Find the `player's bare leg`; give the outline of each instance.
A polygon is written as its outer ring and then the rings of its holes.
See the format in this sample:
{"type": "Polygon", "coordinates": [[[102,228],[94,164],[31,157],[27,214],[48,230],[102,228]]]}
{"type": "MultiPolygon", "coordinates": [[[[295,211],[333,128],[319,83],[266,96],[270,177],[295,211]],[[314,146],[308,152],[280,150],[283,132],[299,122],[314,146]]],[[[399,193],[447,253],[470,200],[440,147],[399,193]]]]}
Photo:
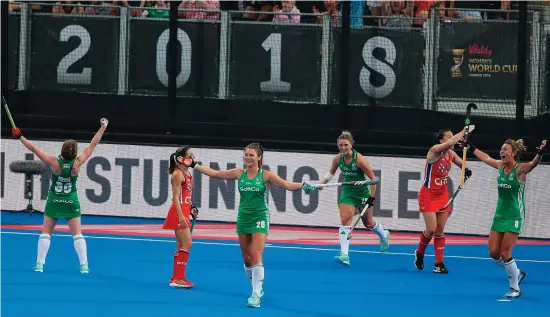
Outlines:
{"type": "Polygon", "coordinates": [[[195,287],[193,283],[187,280],[186,275],[186,270],[188,262],[189,257],[189,253],[192,246],[191,234],[189,228],[175,230],[176,240],[176,250],[174,258],[174,263],[173,276],[170,282],[170,286],[174,287],[183,288],[190,288],[195,287]]]}
{"type": "Polygon", "coordinates": [[[34,269],[35,272],[43,272],[43,269],[48,251],[50,246],[51,240],[51,234],[53,233],[57,220],[48,216],[44,215],[43,226],[41,235],[39,237],[37,249],[37,260],[34,269]]]}
{"type": "Polygon", "coordinates": [[[526,275],[526,272],[518,268],[516,262],[512,256],[512,251],[518,237],[518,234],[509,232],[507,233],[502,233],[491,230],[489,237],[489,253],[498,265],[504,268],[507,274],[509,281],[509,291],[503,296],[507,298],[516,298],[521,297],[521,293],[519,285],[526,275]]]}
{"type": "Polygon", "coordinates": [[[84,274],[89,273],[89,268],[88,264],[86,240],[82,234],[81,227],[81,217],[77,217],[68,220],[68,225],[70,229],[72,234],[74,247],[79,259],[80,265],[80,272],[84,274]]]}
{"type": "Polygon", "coordinates": [[[356,208],[355,206],[341,203],[338,204],[341,221],[341,225],[339,229],[339,238],[341,250],[333,259],[337,262],[346,265],[350,265],[349,254],[349,246],[350,242],[347,238],[348,234],[350,233],[351,225],[356,208]]]}
{"type": "Polygon", "coordinates": [[[264,269],[262,256],[267,238],[267,235],[264,233],[253,233],[248,249],[252,264],[252,277],[253,291],[251,296],[248,300],[248,306],[255,308],[260,307],[261,298],[263,295],[263,291],[264,269]]]}
{"type": "Polygon", "coordinates": [[[380,240],[380,252],[386,252],[389,247],[389,240],[390,234],[389,230],[385,230],[382,225],[382,224],[377,221],[373,218],[373,213],[374,207],[369,207],[365,213],[362,218],[362,221],[365,227],[370,230],[375,232],[378,236],[380,240]]]}
{"type": "Polygon", "coordinates": [[[415,267],[419,270],[423,270],[424,266],[424,256],[426,248],[429,244],[434,234],[437,227],[437,220],[435,212],[424,212],[420,214],[422,214],[425,224],[425,228],[424,232],[420,235],[420,241],[418,247],[415,251],[415,258],[414,263],[415,267]]]}
{"type": "Polygon", "coordinates": [[[252,286],[252,259],[249,252],[249,246],[251,243],[252,236],[249,234],[239,234],[239,240],[240,248],[241,250],[244,263],[244,267],[245,273],[250,281],[252,286]]]}

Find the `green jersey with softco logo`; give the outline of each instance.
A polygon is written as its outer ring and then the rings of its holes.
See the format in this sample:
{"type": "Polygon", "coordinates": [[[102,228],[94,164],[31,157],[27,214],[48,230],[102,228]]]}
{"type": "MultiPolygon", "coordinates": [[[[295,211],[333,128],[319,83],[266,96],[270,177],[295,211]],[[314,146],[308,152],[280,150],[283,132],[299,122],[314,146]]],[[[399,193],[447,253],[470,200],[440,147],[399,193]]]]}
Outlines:
{"type": "Polygon", "coordinates": [[[525,215],[525,204],[524,200],[525,184],[521,182],[517,179],[516,170],[519,163],[516,163],[512,169],[507,175],[504,171],[504,165],[500,169],[497,177],[498,199],[497,204],[491,229],[500,232],[511,232],[520,233],[522,228],[523,222],[525,215]]]}
{"type": "Polygon", "coordinates": [[[71,176],[71,171],[75,161],[74,159],[70,161],[62,158],[58,156],[57,161],[61,168],[61,173],[58,175],[52,175],[52,181],[49,189],[45,212],[46,215],[52,218],[58,219],[60,218],[69,219],[81,216],[80,205],[77,190],[77,184],[78,176],[71,176]]]}
{"type": "MultiPolygon", "coordinates": [[[[339,199],[339,203],[347,204],[362,208],[366,204],[366,200],[371,196],[370,185],[363,185],[359,186],[344,186],[339,199]]],[[[348,164],[345,162],[344,155],[340,155],[339,165],[338,165],[341,172],[344,177],[343,182],[360,181],[368,180],[369,179],[357,165],[357,158],[358,152],[352,149],[352,161],[348,164]]]]}
{"type": "Polygon", "coordinates": [[[269,214],[268,205],[266,199],[266,188],[263,177],[263,169],[259,169],[257,176],[251,179],[248,178],[246,169],[238,180],[238,189],[240,196],[240,201],[238,210],[237,225],[237,234],[267,233],[269,230],[269,214]]]}

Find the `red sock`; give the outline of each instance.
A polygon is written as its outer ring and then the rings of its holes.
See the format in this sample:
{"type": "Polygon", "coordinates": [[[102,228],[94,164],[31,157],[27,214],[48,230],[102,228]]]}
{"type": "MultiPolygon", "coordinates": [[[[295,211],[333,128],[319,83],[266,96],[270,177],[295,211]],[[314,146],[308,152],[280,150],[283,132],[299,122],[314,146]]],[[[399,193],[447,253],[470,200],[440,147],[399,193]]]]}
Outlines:
{"type": "Polygon", "coordinates": [[[177,275],[177,261],[178,251],[176,251],[173,258],[173,274],[171,279],[175,279],[177,275]]]}
{"type": "Polygon", "coordinates": [[[439,264],[443,262],[443,258],[445,245],[445,237],[446,236],[442,235],[441,236],[437,236],[434,238],[435,256],[436,254],[435,264],[439,264]]]}
{"type": "Polygon", "coordinates": [[[431,237],[428,237],[425,231],[421,234],[420,241],[420,242],[417,250],[419,254],[424,254],[425,252],[426,247],[428,246],[431,240],[431,237]]]}
{"type": "Polygon", "coordinates": [[[189,252],[185,249],[182,248],[178,250],[177,258],[176,259],[174,271],[175,271],[175,278],[179,280],[180,279],[185,279],[185,272],[189,256],[189,252]]]}

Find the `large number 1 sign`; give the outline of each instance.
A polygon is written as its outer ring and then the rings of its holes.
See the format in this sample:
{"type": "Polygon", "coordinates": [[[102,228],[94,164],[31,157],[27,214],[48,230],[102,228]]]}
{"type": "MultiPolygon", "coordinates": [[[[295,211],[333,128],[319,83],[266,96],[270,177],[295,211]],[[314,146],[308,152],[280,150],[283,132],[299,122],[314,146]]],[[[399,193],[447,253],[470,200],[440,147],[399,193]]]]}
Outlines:
{"type": "Polygon", "coordinates": [[[282,49],[282,37],[281,33],[271,33],[265,40],[262,44],[262,46],[266,52],[270,52],[270,77],[269,81],[264,81],[260,83],[260,87],[261,91],[268,92],[289,92],[291,89],[291,84],[287,82],[281,80],[282,64],[282,59],[281,55],[282,49]]]}

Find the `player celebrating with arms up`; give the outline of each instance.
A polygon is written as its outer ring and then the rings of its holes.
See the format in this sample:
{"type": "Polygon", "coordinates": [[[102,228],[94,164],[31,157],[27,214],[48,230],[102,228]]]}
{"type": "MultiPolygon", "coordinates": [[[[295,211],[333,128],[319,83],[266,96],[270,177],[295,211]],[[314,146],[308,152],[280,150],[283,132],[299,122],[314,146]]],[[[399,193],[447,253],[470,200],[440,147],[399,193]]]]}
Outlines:
{"type": "MultiPolygon", "coordinates": [[[[350,265],[349,254],[349,241],[347,237],[350,231],[350,226],[354,215],[359,209],[359,213],[366,205],[371,205],[364,215],[362,221],[366,228],[375,232],[380,239],[380,250],[383,252],[387,251],[389,244],[389,238],[390,234],[388,230],[384,230],[381,224],[373,218],[373,204],[375,199],[376,185],[362,185],[360,186],[351,186],[343,187],[338,201],[338,205],[341,221],[341,225],[339,229],[339,238],[341,247],[341,251],[334,258],[336,262],[346,265],[350,265]]],[[[337,140],[337,143],[340,153],[334,156],[329,172],[322,179],[321,183],[325,184],[331,180],[338,168],[339,168],[344,177],[344,182],[353,181],[363,181],[367,179],[374,179],[375,175],[369,163],[364,156],[359,153],[352,147],[354,142],[352,134],[344,130],[337,140]]]]}
{"type": "Polygon", "coordinates": [[[248,307],[259,307],[261,298],[264,293],[263,289],[264,271],[262,256],[269,230],[270,219],[268,207],[266,200],[266,184],[270,183],[286,190],[295,191],[303,189],[307,194],[315,189],[309,182],[300,183],[290,182],[281,179],[276,173],[262,169],[264,154],[263,147],[258,143],[251,143],[244,150],[244,162],[245,168],[238,168],[221,171],[214,170],[208,167],[196,164],[193,157],[185,160],[186,165],[211,177],[220,178],[228,180],[238,180],[238,187],[240,198],[236,227],[243,259],[245,272],[252,283],[253,292],[248,301],[248,307]]]}
{"type": "Polygon", "coordinates": [[[174,255],[173,268],[173,274],[170,280],[169,285],[173,287],[191,288],[195,285],[186,279],[185,273],[192,243],[190,228],[190,215],[195,219],[198,215],[198,209],[192,205],[193,178],[187,166],[183,164],[184,160],[194,156],[189,147],[182,147],[174,153],[170,155],[169,172],[171,176],[171,181],[173,197],[171,206],[163,225],[163,229],[175,230],[176,240],[176,251],[174,255]]]}
{"type": "Polygon", "coordinates": [[[37,261],[34,268],[34,272],[42,272],[50,245],[52,235],[58,219],[67,219],[69,228],[73,237],[75,249],[79,259],[81,273],[89,273],[86,242],[81,231],[81,209],[77,189],[77,182],[81,166],[85,163],[99,143],[108,125],[108,120],[101,118],[100,123],[101,127],[88,145],[80,154],[76,154],[78,146],[76,140],[67,140],[63,143],[60,155],[56,156],[49,154],[22,136],[18,128],[12,129],[13,136],[19,139],[22,143],[52,170],[52,181],[48,191],[48,195],[44,213],[42,232],[38,241],[37,261]]]}
{"type": "MultiPolygon", "coordinates": [[[[442,129],[437,133],[435,137],[437,144],[432,146],[427,154],[424,179],[418,196],[419,210],[424,219],[425,225],[425,230],[421,235],[419,245],[415,252],[415,259],[414,264],[418,270],[424,269],[424,252],[435,233],[434,245],[436,257],[434,267],[434,272],[446,274],[448,270],[443,262],[445,243],[444,228],[448,218],[448,214],[452,209],[450,205],[446,208],[441,210],[449,201],[448,182],[448,175],[453,163],[462,168],[462,159],[451,149],[464,137],[465,128],[455,136],[450,129],[442,129]]],[[[472,172],[466,168],[465,173],[465,178],[471,177],[472,172]]],[[[469,132],[473,131],[476,126],[470,125],[469,132]]]]}
{"type": "Polygon", "coordinates": [[[537,154],[531,162],[525,163],[518,163],[520,154],[526,150],[522,139],[516,141],[508,139],[503,144],[500,151],[500,160],[496,160],[469,143],[466,144],[475,156],[488,165],[499,170],[497,178],[498,199],[489,235],[489,254],[499,266],[504,267],[509,280],[509,290],[503,297],[510,298],[518,298],[522,296],[519,285],[526,275],[524,271],[518,269],[517,265],[512,256],[512,250],[522,229],[525,212],[524,192],[527,176],[540,162],[547,145],[547,140],[543,140],[537,150],[537,154]]]}

